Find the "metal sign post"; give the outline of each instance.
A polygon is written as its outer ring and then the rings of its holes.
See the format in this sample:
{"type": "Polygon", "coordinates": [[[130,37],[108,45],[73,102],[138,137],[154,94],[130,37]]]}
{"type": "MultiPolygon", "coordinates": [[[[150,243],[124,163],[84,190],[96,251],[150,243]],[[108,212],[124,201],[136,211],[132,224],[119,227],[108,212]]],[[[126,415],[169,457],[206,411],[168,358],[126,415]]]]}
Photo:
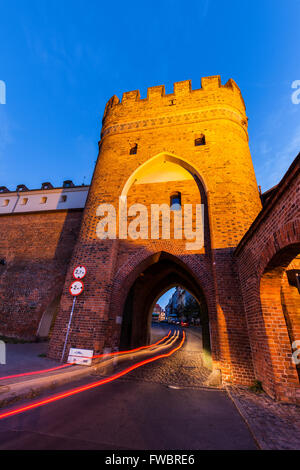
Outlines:
{"type": "Polygon", "coordinates": [[[76,297],[82,293],[84,289],[83,281],[79,280],[85,277],[87,271],[85,267],[86,266],[80,265],[75,268],[73,272],[73,276],[76,280],[72,282],[69,288],[69,292],[73,297],[73,302],[69,320],[67,331],[61,358],[61,362],[63,362],[64,357],[67,344],[72,318],[76,301],[76,297]]]}
{"type": "Polygon", "coordinates": [[[73,302],[71,311],[68,325],[67,332],[66,336],[63,350],[61,360],[62,363],[63,361],[63,360],[67,343],[70,327],[74,310],[74,308],[76,301],[76,296],[73,297],[73,302]]]}

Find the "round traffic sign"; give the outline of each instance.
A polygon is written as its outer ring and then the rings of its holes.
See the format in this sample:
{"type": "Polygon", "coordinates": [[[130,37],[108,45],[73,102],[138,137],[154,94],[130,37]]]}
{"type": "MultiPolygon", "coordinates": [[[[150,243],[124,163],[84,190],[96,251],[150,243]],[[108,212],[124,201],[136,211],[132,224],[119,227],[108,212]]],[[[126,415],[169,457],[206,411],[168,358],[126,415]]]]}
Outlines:
{"type": "Polygon", "coordinates": [[[81,294],[83,292],[84,288],[83,282],[79,280],[72,282],[69,288],[69,291],[72,296],[77,296],[81,294]]]}
{"type": "Polygon", "coordinates": [[[87,271],[86,267],[82,265],[77,265],[79,266],[76,266],[73,272],[73,277],[76,279],[80,279],[84,278],[87,272],[87,271]]]}

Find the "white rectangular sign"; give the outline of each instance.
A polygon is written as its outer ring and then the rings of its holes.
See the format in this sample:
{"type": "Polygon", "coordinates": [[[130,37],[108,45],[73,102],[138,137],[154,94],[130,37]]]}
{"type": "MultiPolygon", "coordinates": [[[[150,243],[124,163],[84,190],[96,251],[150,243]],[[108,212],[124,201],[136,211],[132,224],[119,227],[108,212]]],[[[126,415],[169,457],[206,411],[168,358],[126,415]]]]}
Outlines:
{"type": "Polygon", "coordinates": [[[93,350],[80,349],[74,348],[70,348],[68,359],[68,363],[78,364],[83,365],[90,365],[92,364],[93,350]]]}

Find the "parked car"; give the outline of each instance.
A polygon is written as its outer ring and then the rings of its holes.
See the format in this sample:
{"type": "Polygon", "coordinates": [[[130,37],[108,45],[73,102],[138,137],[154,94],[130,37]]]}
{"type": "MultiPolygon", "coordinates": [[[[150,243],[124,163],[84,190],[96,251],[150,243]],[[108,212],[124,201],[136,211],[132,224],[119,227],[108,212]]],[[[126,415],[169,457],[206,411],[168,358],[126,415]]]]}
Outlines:
{"type": "Polygon", "coordinates": [[[181,324],[182,327],[189,327],[189,323],[187,322],[182,321],[181,324]]]}

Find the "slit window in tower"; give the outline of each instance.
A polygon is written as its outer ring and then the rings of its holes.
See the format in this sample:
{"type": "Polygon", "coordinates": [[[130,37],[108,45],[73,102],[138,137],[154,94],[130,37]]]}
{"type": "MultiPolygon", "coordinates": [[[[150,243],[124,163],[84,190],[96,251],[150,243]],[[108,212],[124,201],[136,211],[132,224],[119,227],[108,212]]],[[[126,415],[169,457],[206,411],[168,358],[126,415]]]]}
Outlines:
{"type": "Polygon", "coordinates": [[[196,137],[194,144],[195,142],[195,146],[201,146],[206,144],[205,137],[204,133],[203,135],[202,133],[197,139],[196,137]]]}
{"type": "Polygon", "coordinates": [[[130,155],[134,155],[137,154],[137,149],[138,145],[136,143],[130,150],[130,155]]]}

